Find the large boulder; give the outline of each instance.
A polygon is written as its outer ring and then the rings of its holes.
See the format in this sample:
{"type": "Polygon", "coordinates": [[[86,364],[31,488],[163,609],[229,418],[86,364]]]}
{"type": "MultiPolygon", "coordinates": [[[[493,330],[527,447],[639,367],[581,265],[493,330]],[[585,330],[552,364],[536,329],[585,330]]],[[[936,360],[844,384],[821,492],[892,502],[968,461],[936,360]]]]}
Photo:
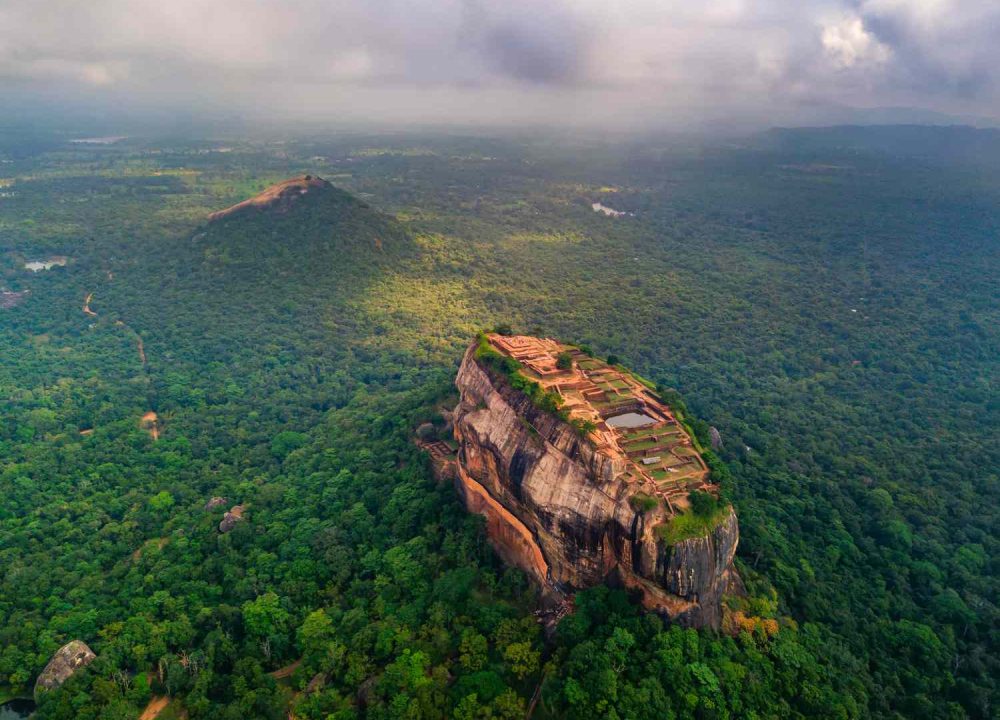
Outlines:
{"type": "Polygon", "coordinates": [[[219,525],[219,531],[222,533],[229,533],[237,524],[243,520],[243,515],[244,509],[242,505],[237,505],[227,511],[219,525]]]}
{"type": "Polygon", "coordinates": [[[35,689],[36,697],[40,692],[56,689],[81,668],[86,666],[95,660],[96,656],[86,643],[79,640],[72,640],[57,651],[36,680],[35,689]]]}
{"type": "Polygon", "coordinates": [[[225,497],[215,496],[205,503],[204,510],[210,512],[215,510],[226,505],[228,501],[225,497]]]}

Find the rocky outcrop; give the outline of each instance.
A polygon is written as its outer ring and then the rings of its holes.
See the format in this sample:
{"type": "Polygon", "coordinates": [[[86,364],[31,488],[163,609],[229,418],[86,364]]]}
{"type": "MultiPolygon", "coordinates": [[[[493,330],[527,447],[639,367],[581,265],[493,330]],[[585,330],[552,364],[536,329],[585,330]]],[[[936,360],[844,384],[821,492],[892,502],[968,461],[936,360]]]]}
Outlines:
{"type": "Polygon", "coordinates": [[[254,197],[222,210],[209,214],[209,221],[218,221],[232,216],[254,211],[260,211],[269,210],[281,213],[287,212],[301,197],[309,193],[333,187],[329,182],[319,177],[308,175],[303,175],[283,181],[269,187],[254,197]]]}
{"type": "Polygon", "coordinates": [[[58,688],[76,672],[95,660],[96,656],[86,643],[74,639],[62,647],[55,653],[43,671],[36,680],[35,691],[36,696],[41,692],[52,690],[58,688]]]}
{"type": "Polygon", "coordinates": [[[559,595],[608,581],[639,593],[644,605],[686,625],[720,627],[722,597],[735,573],[732,563],[739,537],[736,515],[731,508],[709,534],[668,544],[653,530],[670,519],[669,511],[662,503],[644,511],[633,509],[630,501],[637,489],[627,481],[625,457],[597,447],[572,426],[542,409],[476,358],[474,345],[465,355],[456,380],[461,399],[454,415],[454,433],[460,447],[457,459],[456,485],[468,509],[485,516],[490,540],[504,560],[525,570],[548,594],[559,595]]]}
{"type": "Polygon", "coordinates": [[[204,510],[210,512],[226,505],[228,501],[225,497],[214,496],[205,503],[204,510]]]}
{"type": "Polygon", "coordinates": [[[244,509],[242,505],[236,505],[224,514],[223,519],[220,521],[219,528],[220,533],[227,533],[234,529],[237,524],[243,520],[244,509]]]}

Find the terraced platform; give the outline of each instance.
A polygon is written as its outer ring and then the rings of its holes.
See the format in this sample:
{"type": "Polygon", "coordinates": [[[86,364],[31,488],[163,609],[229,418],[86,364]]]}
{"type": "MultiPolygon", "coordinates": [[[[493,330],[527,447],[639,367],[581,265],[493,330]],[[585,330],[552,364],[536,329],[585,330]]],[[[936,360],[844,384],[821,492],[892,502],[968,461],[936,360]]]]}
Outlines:
{"type": "Polygon", "coordinates": [[[709,481],[708,469],[684,427],[679,423],[670,409],[653,390],[621,366],[614,366],[584,353],[578,348],[547,338],[489,334],[489,342],[496,350],[519,361],[523,373],[549,390],[559,393],[571,420],[581,420],[591,424],[593,428],[588,435],[600,451],[621,456],[628,460],[625,480],[636,485],[636,490],[662,498],[673,511],[680,511],[688,506],[687,494],[693,490],[717,491],[709,481]],[[564,358],[560,369],[559,356],[564,358]]]}

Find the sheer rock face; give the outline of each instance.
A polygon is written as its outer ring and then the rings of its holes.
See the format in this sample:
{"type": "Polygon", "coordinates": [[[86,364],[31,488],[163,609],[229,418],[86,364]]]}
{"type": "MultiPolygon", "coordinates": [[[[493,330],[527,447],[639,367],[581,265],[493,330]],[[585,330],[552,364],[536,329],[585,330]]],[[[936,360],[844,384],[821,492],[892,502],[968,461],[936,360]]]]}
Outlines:
{"type": "Polygon", "coordinates": [[[686,625],[718,627],[721,622],[721,598],[735,572],[732,563],[739,537],[734,511],[711,534],[668,546],[654,535],[653,527],[667,519],[667,510],[661,506],[644,513],[635,512],[629,502],[636,489],[623,480],[624,458],[597,449],[566,422],[535,407],[531,400],[475,361],[475,345],[466,352],[456,380],[461,399],[454,415],[454,432],[460,446],[455,483],[469,510],[485,515],[490,539],[504,561],[524,569],[549,594],[557,595],[609,581],[638,592],[644,605],[686,625]]]}
{"type": "Polygon", "coordinates": [[[37,679],[35,687],[35,694],[44,691],[52,690],[60,686],[78,670],[94,661],[97,657],[85,642],[74,640],[65,645],[56,652],[37,679]]]}

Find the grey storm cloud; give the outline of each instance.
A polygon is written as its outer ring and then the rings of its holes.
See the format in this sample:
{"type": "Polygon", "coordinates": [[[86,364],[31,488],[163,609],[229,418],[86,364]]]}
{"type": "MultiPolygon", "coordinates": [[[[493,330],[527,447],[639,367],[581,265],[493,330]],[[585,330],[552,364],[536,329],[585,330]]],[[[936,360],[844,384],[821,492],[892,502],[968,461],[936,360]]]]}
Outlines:
{"type": "Polygon", "coordinates": [[[129,106],[230,107],[253,113],[397,120],[590,121],[596,124],[630,118],[740,116],[763,118],[795,107],[911,105],[942,111],[994,115],[1000,107],[996,68],[1000,67],[1000,4],[975,0],[712,0],[700,3],[678,0],[380,0],[212,0],[0,0],[0,91],[26,98],[35,94],[129,106]]]}

